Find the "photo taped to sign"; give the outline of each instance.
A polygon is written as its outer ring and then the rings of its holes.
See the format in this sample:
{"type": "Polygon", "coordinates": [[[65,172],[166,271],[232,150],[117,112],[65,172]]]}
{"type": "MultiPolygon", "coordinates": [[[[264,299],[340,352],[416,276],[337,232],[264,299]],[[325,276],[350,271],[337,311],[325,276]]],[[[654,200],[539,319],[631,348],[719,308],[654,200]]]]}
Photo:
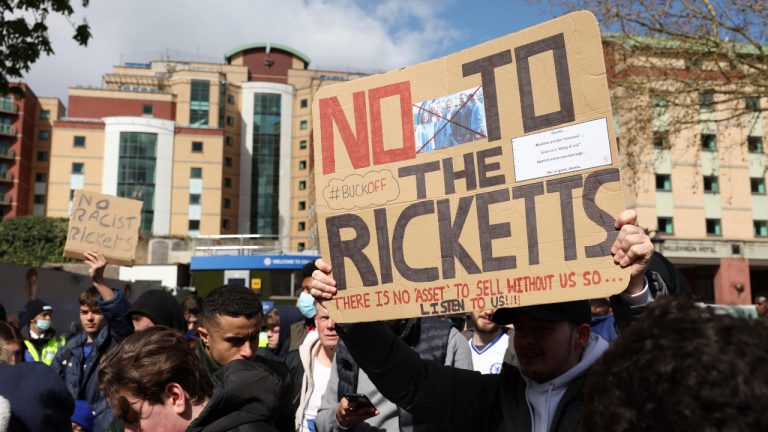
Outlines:
{"type": "Polygon", "coordinates": [[[315,153],[318,229],[322,255],[331,263],[340,293],[328,305],[334,319],[341,323],[467,312],[480,309],[537,304],[608,296],[625,289],[629,273],[613,264],[609,248],[616,237],[613,217],[625,208],[600,33],[593,15],[587,12],[577,12],[440,59],[383,74],[322,88],[315,97],[314,131],[319,150],[315,153]],[[466,101],[476,98],[479,122],[462,121],[457,113],[463,95],[466,101]],[[468,133],[457,140],[452,131],[466,129],[468,133]],[[432,130],[420,130],[419,124],[432,124],[432,130]],[[440,135],[450,124],[452,133],[440,135]]]}

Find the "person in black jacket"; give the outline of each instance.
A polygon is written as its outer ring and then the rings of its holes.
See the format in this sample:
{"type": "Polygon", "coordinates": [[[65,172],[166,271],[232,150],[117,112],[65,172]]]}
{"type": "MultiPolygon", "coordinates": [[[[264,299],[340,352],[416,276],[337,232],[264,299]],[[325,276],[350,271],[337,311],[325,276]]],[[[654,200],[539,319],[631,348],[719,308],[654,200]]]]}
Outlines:
{"type": "Polygon", "coordinates": [[[105,356],[99,375],[100,388],[108,399],[117,417],[124,421],[126,431],[144,430],[169,432],[196,431],[217,432],[221,431],[268,432],[284,430],[272,422],[262,387],[269,377],[258,363],[239,360],[232,362],[217,372],[218,382],[215,386],[202,364],[185,342],[181,334],[162,326],[155,326],[130,336],[117,348],[105,356]]]}
{"type": "MultiPolygon", "coordinates": [[[[607,342],[590,332],[590,313],[588,301],[571,302],[516,308],[501,308],[494,313],[493,320],[500,324],[515,323],[514,344],[519,366],[505,364],[499,375],[487,375],[446,367],[420,359],[417,353],[395,337],[380,323],[365,323],[336,327],[353,357],[382,394],[414,415],[446,430],[500,431],[505,430],[544,432],[576,430],[583,413],[583,386],[591,365],[607,347],[607,342]]],[[[628,288],[619,296],[634,309],[651,301],[649,285],[645,272],[654,252],[650,239],[636,223],[636,213],[630,210],[622,213],[616,221],[619,232],[611,250],[615,264],[632,269],[628,288]]],[[[320,300],[333,298],[336,293],[335,282],[330,276],[331,266],[319,259],[311,293],[320,300]]],[[[351,413],[362,408],[351,407],[351,413]]]]}

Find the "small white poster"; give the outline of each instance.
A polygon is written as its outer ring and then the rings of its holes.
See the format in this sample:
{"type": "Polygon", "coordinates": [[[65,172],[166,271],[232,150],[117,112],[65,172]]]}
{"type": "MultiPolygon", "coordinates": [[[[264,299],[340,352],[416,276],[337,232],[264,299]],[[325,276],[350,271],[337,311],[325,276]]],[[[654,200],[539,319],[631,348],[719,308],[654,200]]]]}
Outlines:
{"type": "Polygon", "coordinates": [[[611,165],[612,161],[606,117],[596,120],[512,139],[515,176],[517,182],[587,169],[600,166],[611,165]]]}

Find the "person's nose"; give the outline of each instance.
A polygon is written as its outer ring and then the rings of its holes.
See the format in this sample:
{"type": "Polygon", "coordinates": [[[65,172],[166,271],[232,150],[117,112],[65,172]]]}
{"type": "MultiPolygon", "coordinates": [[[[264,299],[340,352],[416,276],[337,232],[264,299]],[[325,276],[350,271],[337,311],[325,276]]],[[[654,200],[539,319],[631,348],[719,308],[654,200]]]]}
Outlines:
{"type": "Polygon", "coordinates": [[[252,358],[253,354],[253,345],[252,347],[253,342],[250,340],[248,340],[241,346],[239,354],[244,359],[248,359],[252,358]]]}

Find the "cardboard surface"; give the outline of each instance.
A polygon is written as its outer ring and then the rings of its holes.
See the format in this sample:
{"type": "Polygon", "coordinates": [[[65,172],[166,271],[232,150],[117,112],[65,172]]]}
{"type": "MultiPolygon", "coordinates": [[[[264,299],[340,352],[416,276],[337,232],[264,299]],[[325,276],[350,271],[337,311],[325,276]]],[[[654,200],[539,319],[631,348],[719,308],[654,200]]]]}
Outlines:
{"type": "Polygon", "coordinates": [[[614,265],[609,249],[616,237],[614,218],[625,208],[599,28],[592,13],[577,12],[439,59],[391,72],[323,88],[316,94],[314,110],[315,165],[318,225],[322,256],[331,263],[340,291],[335,300],[326,303],[337,322],[353,322],[467,312],[474,310],[603,297],[623,291],[628,283],[629,272],[614,265]]]}
{"type": "Polygon", "coordinates": [[[92,192],[77,190],[73,199],[67,238],[64,251],[64,256],[77,259],[84,259],[84,252],[91,250],[97,250],[104,254],[109,263],[124,266],[133,266],[135,262],[135,255],[139,237],[139,229],[141,222],[142,201],[123,198],[92,192]]]}

